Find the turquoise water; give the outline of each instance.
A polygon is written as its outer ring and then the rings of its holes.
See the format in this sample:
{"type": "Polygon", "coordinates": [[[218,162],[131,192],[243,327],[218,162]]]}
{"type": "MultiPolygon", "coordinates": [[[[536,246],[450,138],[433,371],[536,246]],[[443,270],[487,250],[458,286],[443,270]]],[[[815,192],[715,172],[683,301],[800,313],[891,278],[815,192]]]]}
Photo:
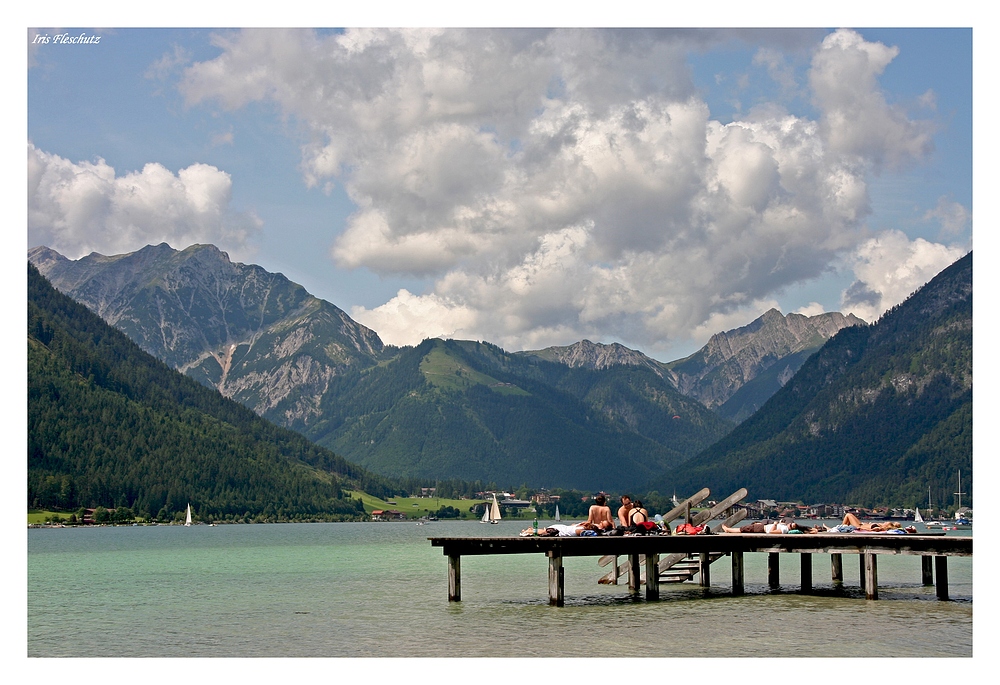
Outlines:
{"type": "Polygon", "coordinates": [[[857,557],[844,555],[845,588],[836,591],[829,579],[828,557],[819,554],[812,569],[817,596],[798,595],[798,559],[791,555],[782,559],[781,588],[773,593],[766,587],[766,554],[746,555],[746,597],[729,597],[729,563],[724,559],[713,567],[713,587],[705,590],[692,583],[661,586],[661,601],[630,600],[625,586],[602,586],[596,558],[564,558],[566,607],[548,606],[547,561],[541,554],[462,558],[462,603],[447,602],[447,562],[440,549],[431,547],[428,536],[516,535],[524,522],[485,526],[474,522],[436,522],[417,526],[413,522],[28,529],[27,647],[29,657],[439,657],[692,656],[690,636],[717,649],[712,655],[972,657],[972,559],[949,558],[950,602],[937,601],[934,588],[920,585],[920,557],[881,555],[878,560],[879,601],[866,601],[860,589],[857,557]],[[573,648],[573,655],[556,648],[605,625],[609,636],[626,624],[636,637],[635,643],[573,648]]]}

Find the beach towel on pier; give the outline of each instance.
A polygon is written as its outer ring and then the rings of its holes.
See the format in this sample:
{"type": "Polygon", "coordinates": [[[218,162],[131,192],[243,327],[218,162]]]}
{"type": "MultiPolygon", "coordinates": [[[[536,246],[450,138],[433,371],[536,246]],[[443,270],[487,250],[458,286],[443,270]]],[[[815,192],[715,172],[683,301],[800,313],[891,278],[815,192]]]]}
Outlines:
{"type": "Polygon", "coordinates": [[[693,535],[702,533],[705,526],[694,525],[689,523],[682,523],[677,526],[675,530],[675,534],[682,535],[693,535]]]}

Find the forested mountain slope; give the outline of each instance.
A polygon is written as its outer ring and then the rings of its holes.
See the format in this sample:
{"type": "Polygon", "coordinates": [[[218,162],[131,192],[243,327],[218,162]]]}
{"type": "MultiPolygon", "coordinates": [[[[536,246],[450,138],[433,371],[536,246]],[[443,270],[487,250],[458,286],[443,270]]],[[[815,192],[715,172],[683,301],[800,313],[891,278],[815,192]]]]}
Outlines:
{"type": "Polygon", "coordinates": [[[373,475],[294,432],[274,426],[247,409],[165,366],[79,303],[58,292],[29,263],[28,268],[28,506],[63,508],[127,506],[138,512],[154,515],[182,510],[189,501],[200,515],[220,518],[264,515],[273,518],[306,517],[332,519],[355,517],[363,512],[359,502],[342,497],[342,487],[360,488],[376,494],[389,495],[399,491],[389,480],[373,475]]]}
{"type": "Polygon", "coordinates": [[[958,469],[963,473],[963,488],[972,493],[972,256],[970,252],[872,325],[850,327],[840,331],[801,367],[795,376],[756,413],[727,436],[650,486],[653,490],[687,492],[706,486],[719,493],[747,486],[751,498],[760,498],[913,506],[926,501],[927,489],[953,485],[958,469]]]}
{"type": "Polygon", "coordinates": [[[651,370],[634,367],[618,367],[597,371],[577,368],[507,353],[489,343],[429,340],[414,348],[404,348],[392,359],[373,368],[335,378],[320,407],[322,420],[296,427],[315,441],[378,473],[415,477],[449,477],[550,487],[605,489],[632,487],[699,451],[730,429],[732,425],[677,392],[651,370]]]}

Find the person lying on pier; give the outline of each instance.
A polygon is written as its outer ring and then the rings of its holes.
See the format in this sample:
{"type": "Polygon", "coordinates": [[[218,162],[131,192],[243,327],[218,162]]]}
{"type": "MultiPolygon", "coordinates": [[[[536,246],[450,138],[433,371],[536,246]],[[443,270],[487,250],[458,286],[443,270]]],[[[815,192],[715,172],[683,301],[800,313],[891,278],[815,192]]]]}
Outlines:
{"type": "Polygon", "coordinates": [[[611,514],[610,508],[606,503],[606,499],[604,495],[598,495],[595,499],[595,504],[590,507],[587,522],[595,527],[598,531],[603,531],[614,529],[614,523],[611,514]]]}
{"type": "Polygon", "coordinates": [[[770,522],[758,521],[739,527],[731,527],[723,525],[722,530],[726,533],[742,533],[765,534],[785,534],[789,529],[788,525],[780,522],[770,522]]]}
{"type": "Polygon", "coordinates": [[[794,534],[801,533],[814,534],[824,531],[818,527],[800,527],[795,521],[779,521],[775,522],[759,521],[736,528],[723,525],[722,528],[724,533],[745,533],[768,534],[794,534]]]}
{"type": "MultiPolygon", "coordinates": [[[[549,537],[553,536],[564,537],[589,536],[598,535],[597,527],[587,521],[574,524],[554,524],[538,531],[538,537],[549,537]]],[[[521,531],[520,536],[525,537],[534,536],[534,532],[533,528],[528,528],[521,531]]]]}
{"type": "Polygon", "coordinates": [[[852,513],[846,513],[841,524],[825,529],[825,532],[837,533],[856,532],[873,532],[880,533],[884,532],[899,533],[903,532],[912,534],[917,532],[915,527],[911,526],[903,529],[900,523],[894,521],[886,522],[864,523],[860,521],[857,516],[852,513]]]}
{"type": "Polygon", "coordinates": [[[550,528],[555,528],[558,532],[558,536],[562,537],[587,536],[599,535],[599,529],[588,521],[585,521],[580,523],[571,525],[565,525],[555,524],[550,528]]]}

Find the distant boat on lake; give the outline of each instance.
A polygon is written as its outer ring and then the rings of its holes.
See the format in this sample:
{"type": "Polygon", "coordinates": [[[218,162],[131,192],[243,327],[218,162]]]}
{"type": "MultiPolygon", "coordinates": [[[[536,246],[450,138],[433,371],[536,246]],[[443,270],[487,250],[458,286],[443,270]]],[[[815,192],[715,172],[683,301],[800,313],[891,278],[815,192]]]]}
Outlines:
{"type": "Polygon", "coordinates": [[[557,522],[561,521],[559,509],[558,504],[557,504],[555,508],[555,519],[553,519],[557,522]]]}
{"type": "Polygon", "coordinates": [[[192,526],[192,521],[191,508],[189,503],[187,506],[186,515],[185,526],[192,526]]]}
{"type": "Polygon", "coordinates": [[[486,522],[492,524],[499,524],[501,520],[501,516],[499,506],[494,493],[492,503],[487,506],[487,510],[481,522],[486,522]]]}

